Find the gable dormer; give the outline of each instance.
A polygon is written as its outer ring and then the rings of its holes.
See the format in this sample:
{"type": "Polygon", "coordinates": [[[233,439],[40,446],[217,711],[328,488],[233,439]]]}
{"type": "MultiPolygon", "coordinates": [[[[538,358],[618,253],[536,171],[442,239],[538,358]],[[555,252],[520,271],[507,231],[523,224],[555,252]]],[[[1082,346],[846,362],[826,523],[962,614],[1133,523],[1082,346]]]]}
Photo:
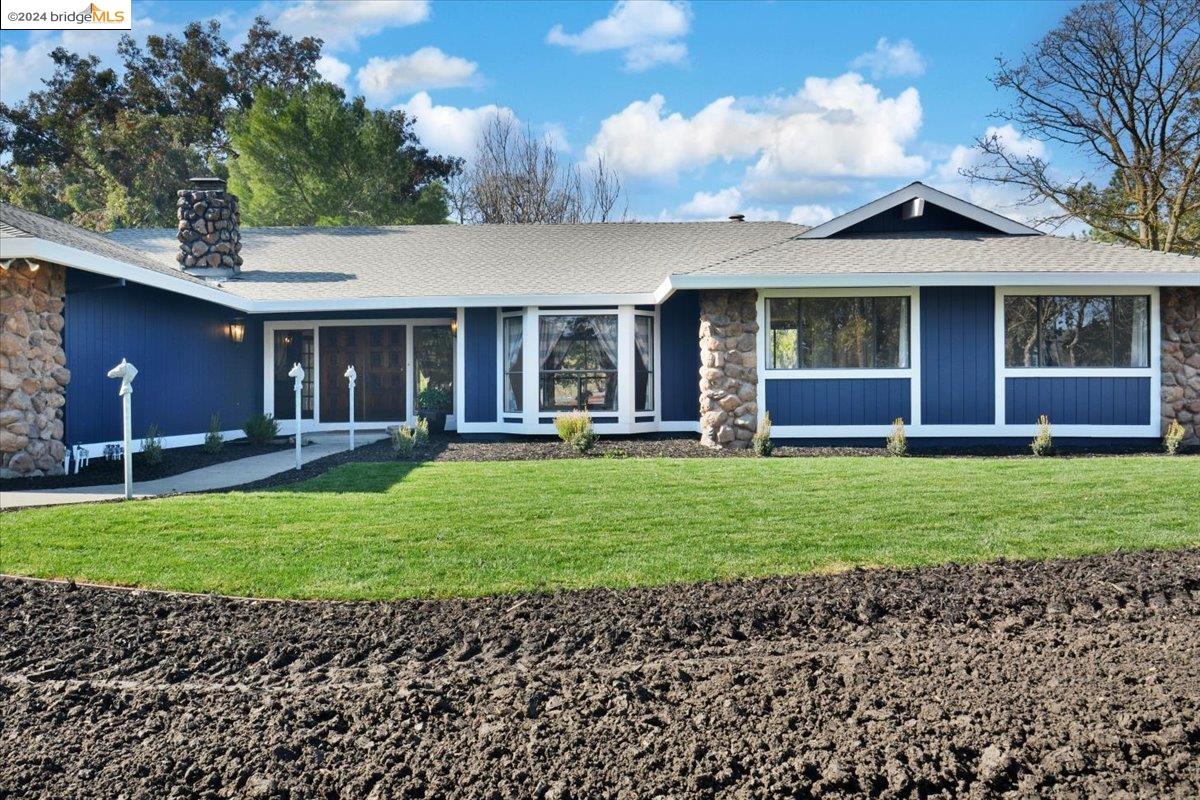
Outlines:
{"type": "Polygon", "coordinates": [[[865,234],[885,234],[942,231],[961,231],[1013,235],[1042,235],[1037,230],[918,182],[914,183],[809,230],[799,237],[807,239],[844,237],[865,234]]]}

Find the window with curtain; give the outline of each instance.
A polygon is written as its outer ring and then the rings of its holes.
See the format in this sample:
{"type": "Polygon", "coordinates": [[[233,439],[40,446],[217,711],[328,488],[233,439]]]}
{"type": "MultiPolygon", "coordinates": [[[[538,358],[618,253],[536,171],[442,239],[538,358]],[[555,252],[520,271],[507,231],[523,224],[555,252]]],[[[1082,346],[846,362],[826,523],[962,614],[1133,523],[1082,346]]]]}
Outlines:
{"type": "Polygon", "coordinates": [[[635,363],[634,367],[635,395],[635,411],[654,411],[654,405],[654,320],[653,316],[635,315],[635,363]]]}
{"type": "Polygon", "coordinates": [[[614,411],[617,407],[617,316],[612,314],[590,315],[546,315],[539,318],[539,385],[541,411],[558,411],[563,410],[614,411]]]}
{"type": "Polygon", "coordinates": [[[504,395],[504,411],[512,413],[521,412],[523,407],[523,318],[519,316],[503,317],[504,395]]]}
{"type": "Polygon", "coordinates": [[[907,368],[909,364],[909,297],[827,297],[771,298],[768,302],[767,363],[768,369],[866,369],[907,368]]]}
{"type": "Polygon", "coordinates": [[[1004,302],[1005,364],[1009,367],[1107,367],[1136,368],[1149,366],[1149,296],[1101,296],[1007,295],[1004,302]]]}

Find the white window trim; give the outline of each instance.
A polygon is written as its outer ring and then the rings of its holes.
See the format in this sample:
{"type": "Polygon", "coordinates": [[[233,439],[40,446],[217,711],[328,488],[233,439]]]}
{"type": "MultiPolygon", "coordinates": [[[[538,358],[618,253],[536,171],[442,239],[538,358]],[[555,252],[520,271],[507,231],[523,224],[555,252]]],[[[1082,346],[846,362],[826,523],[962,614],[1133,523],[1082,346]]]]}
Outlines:
{"type": "Polygon", "coordinates": [[[1082,436],[1158,436],[1160,426],[1157,412],[1161,402],[1161,345],[1160,290],[1156,286],[1048,285],[1049,286],[995,287],[994,344],[995,426],[999,428],[1026,428],[1030,426],[1014,426],[1006,424],[1006,378],[1037,378],[1137,377],[1150,378],[1150,398],[1151,422],[1141,426],[1106,426],[1102,425],[1058,426],[1051,420],[1052,430],[1065,437],[1073,434],[1060,432],[1068,428],[1085,429],[1090,432],[1076,434],[1082,436]],[[1149,320],[1150,334],[1150,364],[1149,368],[1127,367],[1096,368],[1008,367],[1005,363],[1005,336],[1004,301],[1007,296],[1052,295],[1056,294],[1088,296],[1144,295],[1150,298],[1149,320]],[[1113,433],[1119,429],[1135,429],[1138,433],[1113,433]]]}
{"type": "MultiPolygon", "coordinates": [[[[322,422],[320,418],[320,327],[405,326],[406,392],[405,402],[408,415],[404,420],[374,421],[356,421],[355,429],[371,429],[403,424],[413,425],[416,421],[413,329],[417,327],[450,326],[450,321],[443,318],[375,318],[370,319],[270,320],[263,322],[263,412],[274,416],[274,333],[278,330],[312,330],[314,338],[313,391],[313,418],[302,420],[301,427],[308,431],[339,431],[348,429],[349,422],[322,422]]],[[[461,336],[457,336],[455,341],[454,388],[454,406],[447,416],[447,429],[455,429],[461,406],[461,383],[462,363],[461,336]]],[[[295,434],[295,417],[276,419],[281,434],[295,434]]],[[[460,308],[459,320],[460,332],[462,323],[460,308]]]]}
{"type": "MultiPolygon", "coordinates": [[[[758,292],[757,311],[759,328],[758,345],[758,374],[760,378],[759,421],[765,411],[766,380],[868,379],[910,379],[910,425],[920,425],[921,368],[920,331],[920,287],[907,286],[902,287],[867,287],[764,289],[758,292]],[[767,367],[766,348],[769,332],[769,298],[792,298],[793,297],[908,297],[908,309],[909,339],[908,344],[909,366],[901,368],[846,368],[772,369],[767,367]]],[[[775,426],[776,435],[783,436],[785,427],[775,426]]]]}

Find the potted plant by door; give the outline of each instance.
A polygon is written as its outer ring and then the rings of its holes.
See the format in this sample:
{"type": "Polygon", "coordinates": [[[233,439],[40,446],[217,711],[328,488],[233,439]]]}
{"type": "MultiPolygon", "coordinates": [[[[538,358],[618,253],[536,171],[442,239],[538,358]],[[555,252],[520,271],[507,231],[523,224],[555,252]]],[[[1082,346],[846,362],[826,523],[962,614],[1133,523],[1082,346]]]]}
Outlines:
{"type": "Polygon", "coordinates": [[[451,398],[447,392],[437,386],[427,385],[420,390],[417,399],[417,413],[419,417],[427,420],[430,434],[439,434],[444,432],[446,416],[452,405],[451,398]]]}

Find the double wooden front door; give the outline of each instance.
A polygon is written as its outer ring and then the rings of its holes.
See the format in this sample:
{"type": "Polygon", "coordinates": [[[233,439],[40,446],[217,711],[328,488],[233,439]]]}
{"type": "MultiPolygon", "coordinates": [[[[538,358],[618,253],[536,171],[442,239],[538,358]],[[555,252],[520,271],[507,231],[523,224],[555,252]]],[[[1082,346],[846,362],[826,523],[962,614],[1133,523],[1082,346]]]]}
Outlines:
{"type": "Polygon", "coordinates": [[[344,374],[348,365],[354,366],[358,375],[355,396],[355,421],[402,421],[407,418],[406,397],[407,384],[405,327],[401,325],[380,325],[376,326],[321,326],[319,342],[320,374],[320,417],[322,422],[344,422],[349,420],[348,384],[344,374]]]}

